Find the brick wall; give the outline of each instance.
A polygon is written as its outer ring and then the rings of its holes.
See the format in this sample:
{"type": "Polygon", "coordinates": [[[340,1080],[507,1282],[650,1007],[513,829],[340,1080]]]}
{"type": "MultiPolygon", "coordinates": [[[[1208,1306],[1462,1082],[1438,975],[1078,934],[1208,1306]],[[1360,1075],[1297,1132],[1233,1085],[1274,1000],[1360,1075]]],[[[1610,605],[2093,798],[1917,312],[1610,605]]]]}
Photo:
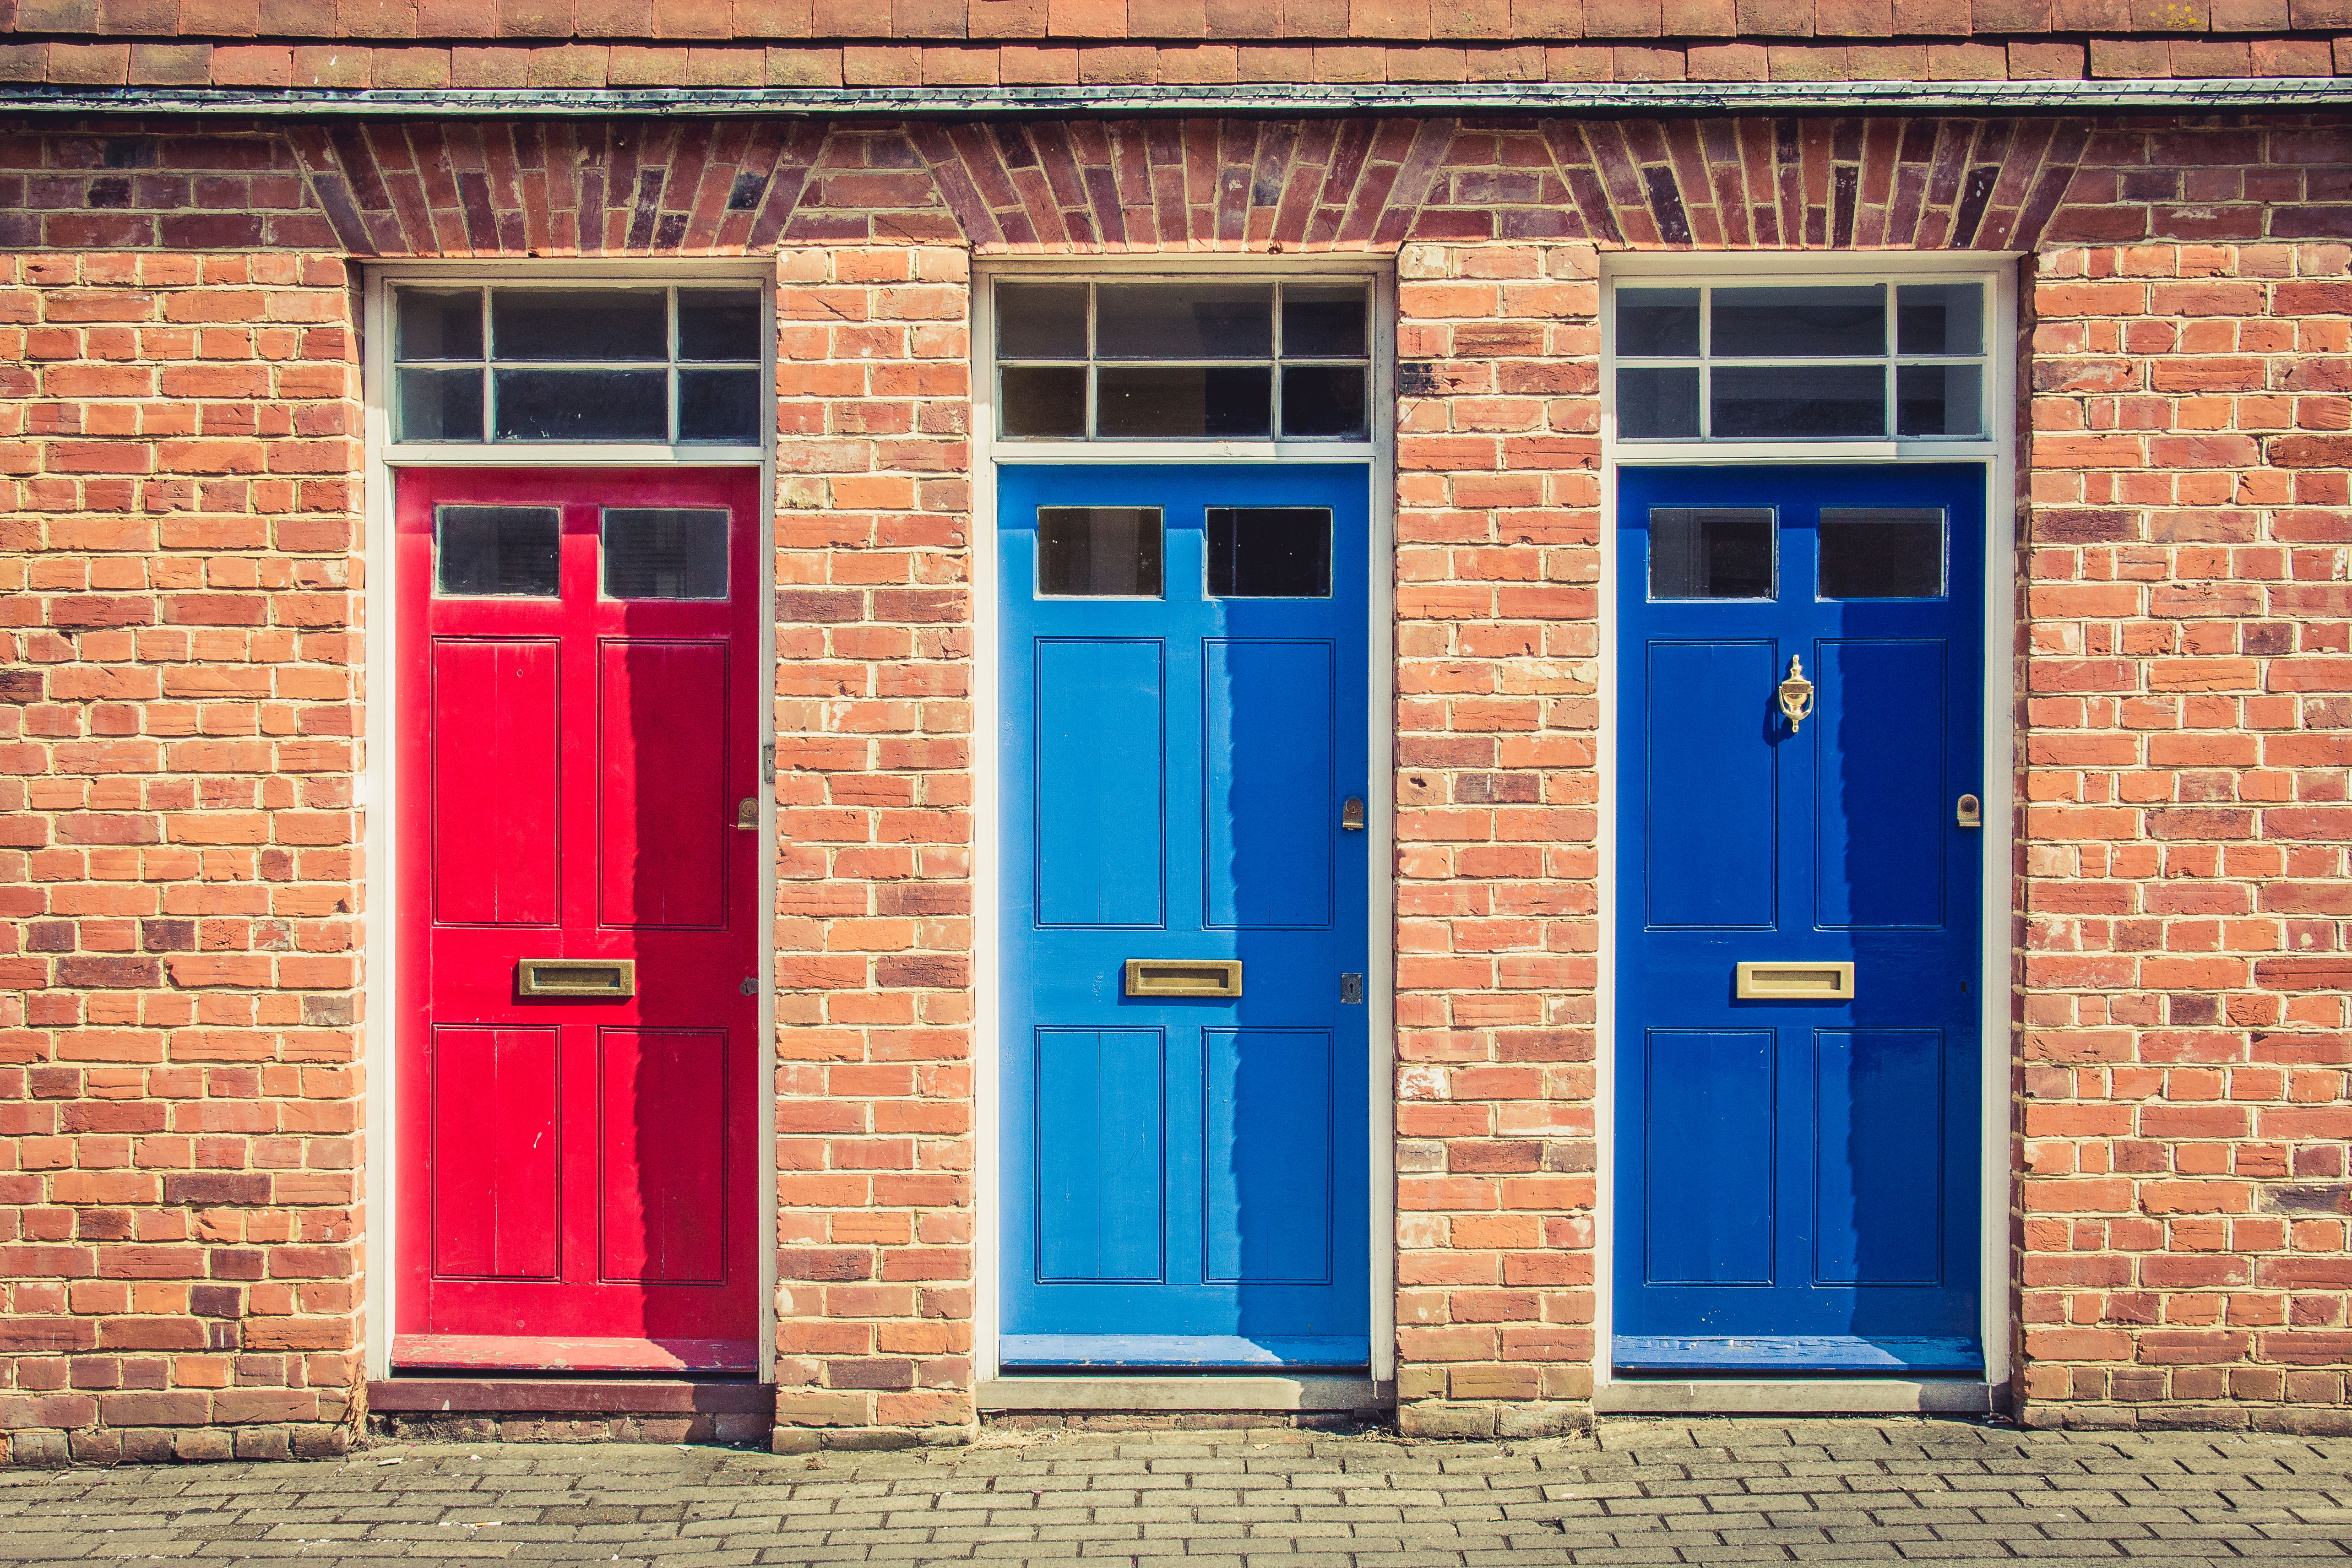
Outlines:
{"type": "Polygon", "coordinates": [[[1398,1395],[1403,1429],[1430,1435],[1532,1434],[1580,1424],[1592,1385],[1595,1180],[1596,689],[1599,544],[1598,253],[1590,244],[1451,245],[1408,244],[1399,259],[1399,361],[1415,369],[1398,413],[1397,597],[1398,1395]]]}
{"type": "Polygon", "coordinates": [[[192,254],[163,249],[19,254],[0,262],[0,1428],[18,1459],[100,1459],[329,1452],[347,1436],[360,1332],[360,1076],[354,988],[362,899],[352,787],[356,756],[356,366],[343,261],[299,252],[192,254]]]}
{"type": "MultiPolygon", "coordinates": [[[[2352,590],[2346,584],[2352,459],[2352,246],[2326,243],[2056,247],[2036,257],[2024,778],[2026,857],[2020,969],[2021,1392],[2037,1424],[2249,1424],[2294,1429],[2351,1430],[2347,1173],[2347,950],[2352,590]]],[[[2189,178],[2237,190],[2240,170],[2206,167],[2189,178]]]]}
{"type": "Polygon", "coordinates": [[[352,850],[353,364],[347,271],[339,256],[777,254],[781,318],[777,634],[780,1395],[785,1445],[968,1430],[971,1301],[968,264],[974,254],[1342,249],[1396,256],[1401,280],[1399,545],[1400,1395],[1414,1431],[1542,1430],[1580,1419],[1591,1375],[1597,277],[1614,247],[2029,249],[2033,341],[2021,874],[2019,1277],[2032,1420],[2334,1423],[2347,1406],[2345,1032],[2345,600],[2352,143],[2340,120],[2278,115],[2235,122],[1830,120],[749,125],[746,121],[151,129],[0,133],[0,228],[6,261],[5,600],[1,1003],[0,1289],[9,1293],[0,1422],[21,1458],[225,1449],[322,1437],[342,1416],[358,1322],[353,955],[363,894],[352,850]]]}
{"type": "Polygon", "coordinates": [[[814,1444],[803,1429],[852,1428],[959,1436],[971,1427],[971,790],[968,254],[959,247],[848,246],[788,249],[779,256],[778,643],[775,702],[780,838],[777,944],[779,1273],[778,1448],[814,1444]]]}

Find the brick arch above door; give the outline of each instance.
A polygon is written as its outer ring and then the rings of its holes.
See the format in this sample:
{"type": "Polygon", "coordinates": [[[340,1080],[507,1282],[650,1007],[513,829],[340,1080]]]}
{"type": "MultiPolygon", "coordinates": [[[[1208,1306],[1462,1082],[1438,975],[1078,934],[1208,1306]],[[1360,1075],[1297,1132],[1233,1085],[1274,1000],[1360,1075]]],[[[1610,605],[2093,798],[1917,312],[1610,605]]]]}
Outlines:
{"type": "Polygon", "coordinates": [[[383,255],[717,255],[821,244],[961,243],[990,254],[1388,251],[1407,240],[1580,239],[1628,247],[2026,249],[2040,242],[2299,238],[2352,232],[2352,208],[2331,205],[2351,150],[2341,129],[2307,117],[2199,128],[2083,120],[1924,117],[1486,120],[1442,119],[1062,120],[761,125],[747,121],[425,121],[294,131],[319,202],[355,252],[383,255]]]}
{"type": "Polygon", "coordinates": [[[200,136],[127,126],[8,134],[0,175],[0,239],[21,249],[341,249],[360,256],[714,256],[835,245],[946,245],[984,254],[1389,252],[1406,241],[1586,240],[1610,248],[2029,249],[2045,244],[2294,240],[2352,237],[2352,133],[2328,116],[2285,115],[2199,123],[2072,119],[1760,117],[1667,120],[1054,120],[949,122],[487,119],[226,126],[200,136]]]}

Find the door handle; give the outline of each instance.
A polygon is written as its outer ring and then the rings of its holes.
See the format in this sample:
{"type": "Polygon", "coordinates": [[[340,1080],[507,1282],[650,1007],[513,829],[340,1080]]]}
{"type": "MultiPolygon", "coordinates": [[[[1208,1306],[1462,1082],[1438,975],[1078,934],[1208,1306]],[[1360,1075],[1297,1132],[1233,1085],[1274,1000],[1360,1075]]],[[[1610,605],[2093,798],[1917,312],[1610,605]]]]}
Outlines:
{"type": "Polygon", "coordinates": [[[583,999],[625,999],[635,996],[635,962],[629,959],[524,958],[518,960],[516,970],[517,991],[520,996],[583,999]]]}
{"type": "Polygon", "coordinates": [[[1790,720],[1791,736],[1798,733],[1803,719],[1811,714],[1816,688],[1802,674],[1801,657],[1792,655],[1788,676],[1777,687],[1778,703],[1780,712],[1790,720]]]}
{"type": "Polygon", "coordinates": [[[1130,997],[1149,998],[1164,997],[1238,998],[1242,993],[1242,962],[1238,960],[1172,960],[1129,958],[1124,965],[1124,993],[1130,997]]]}

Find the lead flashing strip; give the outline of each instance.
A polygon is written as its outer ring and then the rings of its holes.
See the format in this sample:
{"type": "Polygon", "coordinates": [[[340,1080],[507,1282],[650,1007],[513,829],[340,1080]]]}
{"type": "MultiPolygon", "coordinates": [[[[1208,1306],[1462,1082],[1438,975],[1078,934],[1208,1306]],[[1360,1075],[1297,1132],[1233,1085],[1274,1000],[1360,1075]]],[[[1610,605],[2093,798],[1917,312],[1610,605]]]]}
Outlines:
{"type": "Polygon", "coordinates": [[[1383,112],[1423,114],[1609,113],[1675,114],[1775,110],[2104,113],[2321,108],[2352,105],[2352,78],[1937,82],[1286,84],[978,87],[326,89],[294,88],[0,86],[0,111],[83,114],[236,113],[289,117],[459,114],[473,116],[983,116],[1383,112]]]}

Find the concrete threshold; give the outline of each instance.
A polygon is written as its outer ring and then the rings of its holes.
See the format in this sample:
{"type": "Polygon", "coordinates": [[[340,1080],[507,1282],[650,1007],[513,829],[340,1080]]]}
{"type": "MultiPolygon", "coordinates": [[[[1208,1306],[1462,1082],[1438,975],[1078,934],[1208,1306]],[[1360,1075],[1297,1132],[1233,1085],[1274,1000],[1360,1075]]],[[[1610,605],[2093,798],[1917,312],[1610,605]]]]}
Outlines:
{"type": "Polygon", "coordinates": [[[1213,1412],[1223,1411],[1386,1412],[1394,1403],[1394,1383],[1342,1376],[1242,1375],[1228,1376],[1015,1376],[982,1380],[975,1394],[982,1412],[1213,1412]]]}
{"type": "Polygon", "coordinates": [[[1696,1415],[1990,1414],[2007,1406],[2007,1385],[1964,1378],[1822,1377],[1796,1379],[1704,1379],[1633,1378],[1606,1383],[1595,1389],[1594,1408],[1600,1414],[1696,1415]]]}
{"type": "Polygon", "coordinates": [[[774,1385],[748,1382],[704,1382],[657,1379],[628,1380],[538,1378],[402,1377],[367,1384],[370,1412],[433,1415],[659,1415],[773,1414],[774,1385]]]}

